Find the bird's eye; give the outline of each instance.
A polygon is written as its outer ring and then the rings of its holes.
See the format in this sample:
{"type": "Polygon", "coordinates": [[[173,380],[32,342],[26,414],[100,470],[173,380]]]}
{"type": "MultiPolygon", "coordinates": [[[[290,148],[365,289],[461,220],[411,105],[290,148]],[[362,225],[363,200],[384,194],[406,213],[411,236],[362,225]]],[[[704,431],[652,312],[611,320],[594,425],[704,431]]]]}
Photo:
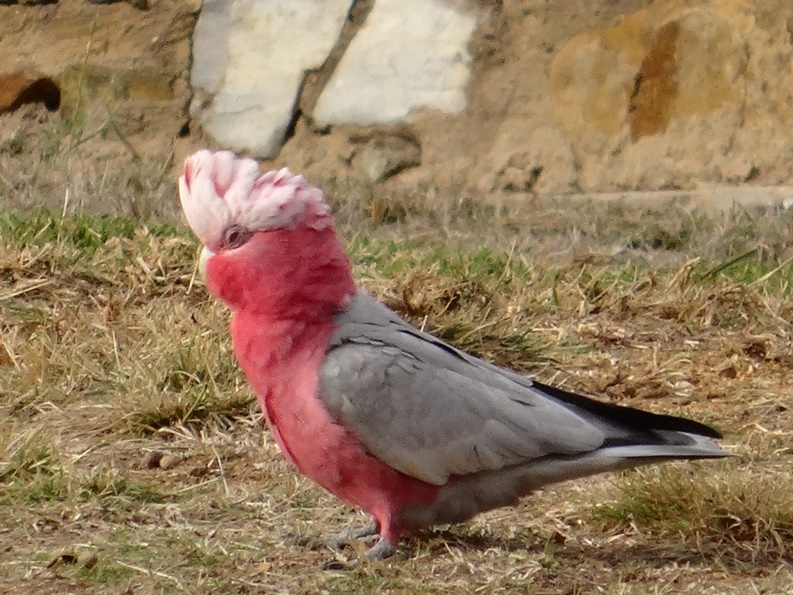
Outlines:
{"type": "Polygon", "coordinates": [[[242,226],[234,225],[224,231],[223,243],[223,247],[227,249],[233,249],[238,248],[245,244],[250,239],[252,232],[242,226]]]}

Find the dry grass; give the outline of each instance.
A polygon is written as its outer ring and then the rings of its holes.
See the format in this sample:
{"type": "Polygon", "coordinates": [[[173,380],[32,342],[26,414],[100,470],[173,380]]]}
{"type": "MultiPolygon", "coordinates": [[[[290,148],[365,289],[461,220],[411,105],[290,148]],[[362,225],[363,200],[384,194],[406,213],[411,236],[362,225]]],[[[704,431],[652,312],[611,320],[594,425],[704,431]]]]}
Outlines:
{"type": "MultiPolygon", "coordinates": [[[[195,242],[183,228],[119,218],[27,212],[0,218],[0,592],[172,593],[369,592],[697,593],[789,592],[793,585],[790,545],[793,535],[793,419],[790,414],[793,365],[789,253],[793,242],[790,212],[705,216],[681,210],[639,212],[615,205],[581,207],[550,202],[496,206],[440,197],[431,207],[417,195],[373,199],[368,191],[346,188],[333,195],[360,283],[414,321],[470,351],[548,381],[621,403],[690,416],[718,425],[740,457],[730,461],[672,465],[556,486],[524,500],[518,508],[495,511],[459,526],[438,529],[405,541],[400,558],[347,571],[321,569],[337,555],[321,542],[349,522],[349,510],[290,470],[266,432],[229,348],[224,307],[209,300],[194,275],[195,242]]],[[[168,182],[151,189],[147,200],[173,191],[168,182]]]]}

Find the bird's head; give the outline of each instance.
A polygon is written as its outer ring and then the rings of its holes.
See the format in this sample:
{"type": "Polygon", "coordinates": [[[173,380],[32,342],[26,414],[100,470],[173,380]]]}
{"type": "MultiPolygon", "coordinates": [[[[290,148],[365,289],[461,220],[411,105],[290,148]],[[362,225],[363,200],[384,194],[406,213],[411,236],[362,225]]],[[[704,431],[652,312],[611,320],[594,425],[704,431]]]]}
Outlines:
{"type": "Polygon", "coordinates": [[[237,310],[285,314],[281,310],[300,303],[302,298],[317,297],[319,302],[337,302],[337,308],[354,289],[348,261],[336,236],[331,211],[320,189],[310,186],[302,176],[292,174],[287,168],[260,174],[257,161],[240,157],[229,151],[200,150],[187,159],[179,183],[181,203],[188,223],[203,245],[201,263],[209,291],[237,310]]]}

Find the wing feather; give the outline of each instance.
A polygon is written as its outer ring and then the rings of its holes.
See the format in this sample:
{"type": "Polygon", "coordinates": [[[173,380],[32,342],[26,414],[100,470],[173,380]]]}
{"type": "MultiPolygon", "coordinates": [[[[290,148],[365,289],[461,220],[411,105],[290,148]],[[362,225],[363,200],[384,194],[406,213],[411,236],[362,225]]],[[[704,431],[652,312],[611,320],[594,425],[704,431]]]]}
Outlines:
{"type": "Polygon", "coordinates": [[[333,418],[351,430],[371,453],[399,471],[433,484],[442,486],[451,475],[464,475],[509,467],[551,454],[570,455],[595,450],[602,445],[606,437],[602,427],[546,395],[521,376],[521,383],[500,369],[457,350],[432,336],[417,330],[366,294],[358,294],[346,310],[337,317],[338,330],[331,343],[320,373],[320,395],[333,418]]]}

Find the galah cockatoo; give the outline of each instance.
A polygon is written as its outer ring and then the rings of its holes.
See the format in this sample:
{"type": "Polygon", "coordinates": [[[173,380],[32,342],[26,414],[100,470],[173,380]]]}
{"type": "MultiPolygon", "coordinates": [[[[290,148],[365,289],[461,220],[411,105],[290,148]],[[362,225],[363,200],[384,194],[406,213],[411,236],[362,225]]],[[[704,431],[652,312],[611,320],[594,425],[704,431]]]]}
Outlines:
{"type": "Polygon", "coordinates": [[[374,523],[354,536],[380,536],[365,555],[374,560],[392,555],[402,534],[424,527],[463,521],[483,511],[515,504],[520,497],[550,483],[656,462],[729,456],[706,437],[721,438],[718,431],[695,421],[603,403],[536,382],[472,356],[414,327],[355,286],[349,261],[334,228],[334,219],[321,191],[287,169],[260,174],[256,160],[237,158],[232,152],[200,150],[187,159],[180,181],[181,203],[188,222],[203,245],[202,260],[208,291],[230,307],[233,350],[256,394],[269,427],[283,454],[305,475],[346,502],[371,514],[374,523]]]}

